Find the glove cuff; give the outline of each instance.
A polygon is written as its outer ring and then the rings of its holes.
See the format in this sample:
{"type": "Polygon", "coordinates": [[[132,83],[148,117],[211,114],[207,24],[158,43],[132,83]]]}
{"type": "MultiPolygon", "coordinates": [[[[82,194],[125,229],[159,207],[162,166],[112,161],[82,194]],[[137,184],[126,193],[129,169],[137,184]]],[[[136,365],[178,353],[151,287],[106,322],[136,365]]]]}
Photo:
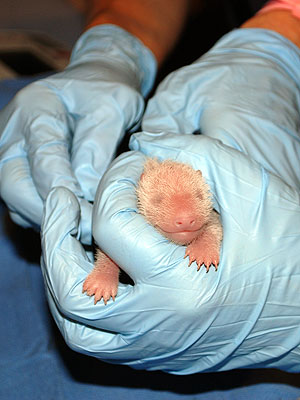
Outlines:
{"type": "Polygon", "coordinates": [[[70,60],[72,64],[82,59],[90,60],[104,57],[106,62],[110,60],[115,60],[115,64],[121,67],[124,63],[128,66],[135,76],[135,80],[140,91],[145,98],[150,91],[154,83],[157,69],[157,64],[153,53],[138,39],[123,29],[115,25],[107,24],[95,26],[83,33],[74,46],[70,60]]]}

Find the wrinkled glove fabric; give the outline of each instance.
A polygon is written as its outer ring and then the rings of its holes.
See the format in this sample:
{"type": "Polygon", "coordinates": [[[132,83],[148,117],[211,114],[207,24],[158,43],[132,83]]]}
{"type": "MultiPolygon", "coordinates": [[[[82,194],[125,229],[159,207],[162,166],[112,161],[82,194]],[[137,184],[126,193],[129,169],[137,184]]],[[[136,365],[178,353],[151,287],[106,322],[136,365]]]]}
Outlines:
{"type": "Polygon", "coordinates": [[[274,32],[253,29],[233,31],[220,40],[213,49],[195,63],[172,74],[162,83],[147,109],[143,123],[144,132],[134,135],[130,144],[132,151],[120,156],[105,174],[98,189],[93,214],[93,232],[97,243],[134,280],[134,286],[121,284],[115,302],[93,304],[93,299],[81,293],[83,281],[93,265],[76,238],[79,224],[79,202],[67,188],[55,188],[48,197],[42,232],[43,255],[42,264],[49,302],[54,317],[67,343],[74,349],[110,362],[129,365],[135,368],[152,370],[159,369],[176,374],[185,374],[243,368],[278,368],[292,372],[300,372],[300,308],[299,297],[300,279],[299,118],[300,50],[274,32]],[[211,188],[215,209],[220,213],[224,231],[220,265],[217,272],[200,270],[183,259],[185,249],[166,240],[137,213],[135,187],[141,174],[146,156],[155,156],[161,159],[169,158],[188,163],[201,170],[211,188]]]}
{"type": "Polygon", "coordinates": [[[23,226],[40,226],[43,212],[43,203],[52,187],[61,186],[69,188],[79,199],[81,207],[81,222],[80,229],[81,241],[91,242],[91,206],[89,202],[93,201],[98,181],[113,157],[117,146],[124,134],[138,124],[144,109],[144,96],[148,93],[153,83],[156,67],[153,55],[135,38],[120,28],[112,25],[104,25],[92,28],[83,34],[74,47],[69,66],[62,72],[36,82],[21,90],[0,115],[0,193],[9,208],[14,221],[23,226]]]}

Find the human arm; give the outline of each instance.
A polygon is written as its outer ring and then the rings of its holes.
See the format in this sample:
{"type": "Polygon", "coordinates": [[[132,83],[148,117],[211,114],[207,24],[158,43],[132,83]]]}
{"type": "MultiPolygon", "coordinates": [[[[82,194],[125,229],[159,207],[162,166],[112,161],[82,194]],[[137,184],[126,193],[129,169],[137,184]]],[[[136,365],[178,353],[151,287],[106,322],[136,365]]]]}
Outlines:
{"type": "MultiPolygon", "coordinates": [[[[267,29],[278,33],[286,38],[292,42],[298,47],[300,47],[300,25],[299,16],[297,17],[295,12],[293,12],[293,6],[289,9],[281,8],[283,6],[279,4],[281,3],[285,4],[285,1],[277,2],[276,6],[273,5],[271,9],[268,4],[264,7],[255,15],[244,23],[241,27],[244,28],[254,28],[267,29]]],[[[294,1],[294,7],[295,9],[300,6],[294,1]]],[[[291,4],[290,0],[286,2],[291,4]]]]}
{"type": "Polygon", "coordinates": [[[183,0],[163,1],[157,0],[153,1],[149,0],[131,0],[125,2],[121,0],[91,0],[86,2],[85,10],[87,21],[86,29],[101,24],[114,24],[121,27],[142,41],[154,54],[159,65],[163,62],[174,46],[180,34],[191,11],[193,1],[189,0],[183,0]]]}

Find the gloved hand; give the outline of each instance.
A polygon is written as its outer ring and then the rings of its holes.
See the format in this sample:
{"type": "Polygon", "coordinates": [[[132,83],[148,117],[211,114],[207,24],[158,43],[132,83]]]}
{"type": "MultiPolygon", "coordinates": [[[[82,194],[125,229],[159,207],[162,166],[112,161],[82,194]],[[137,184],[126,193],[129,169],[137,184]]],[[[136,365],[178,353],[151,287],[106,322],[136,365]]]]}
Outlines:
{"type": "Polygon", "coordinates": [[[300,185],[299,162],[300,149],[299,142],[299,111],[300,107],[299,92],[299,76],[298,71],[300,50],[285,38],[274,32],[261,29],[238,29],[225,36],[205,55],[196,62],[170,75],[163,81],[154,97],[149,101],[142,125],[143,130],[151,133],[168,132],[187,134],[198,132],[219,140],[225,144],[244,153],[250,158],[255,160],[268,170],[283,178],[285,182],[299,190],[300,185]]]}
{"type": "Polygon", "coordinates": [[[43,235],[43,271],[52,313],[66,341],[73,349],[112,362],[150,370],[159,369],[178,374],[215,371],[246,367],[272,367],[300,373],[299,303],[300,271],[299,251],[300,226],[299,189],[295,188],[299,174],[299,158],[293,156],[299,149],[298,136],[297,85],[299,66],[299,51],[278,35],[260,30],[237,30],[224,37],[206,56],[193,65],[175,73],[165,81],[149,106],[143,126],[153,133],[135,134],[130,142],[133,151],[120,156],[105,174],[98,190],[93,212],[94,236],[101,248],[132,277],[134,286],[120,284],[115,302],[93,304],[93,299],[81,293],[83,282],[92,265],[76,237],[79,207],[74,196],[65,189],[55,189],[47,199],[43,235]],[[171,243],[164,238],[137,213],[135,187],[142,171],[145,155],[176,159],[201,170],[211,188],[216,210],[220,212],[224,231],[221,261],[217,272],[196,271],[195,264],[188,268],[188,260],[184,258],[185,248],[171,243]],[[208,126],[205,135],[185,135],[199,129],[208,126]],[[269,165],[270,153],[274,154],[277,160],[269,165]],[[158,133],[160,125],[166,132],[158,133]],[[272,111],[278,101],[277,112],[272,111]],[[273,169],[277,166],[279,177],[273,169]],[[210,111],[210,119],[204,114],[210,111]],[[291,163],[291,171],[285,166],[291,163]]]}
{"type": "Polygon", "coordinates": [[[125,132],[133,128],[140,120],[144,106],[143,96],[150,90],[154,79],[156,66],[152,54],[135,38],[117,26],[105,25],[92,28],[83,34],[74,47],[69,66],[62,72],[34,83],[22,90],[0,114],[0,194],[8,206],[13,220],[24,227],[41,224],[44,200],[52,187],[57,186],[67,187],[80,199],[81,209],[81,236],[83,241],[89,242],[91,238],[91,206],[89,202],[93,201],[98,182],[114,155],[117,146],[125,132]]]}

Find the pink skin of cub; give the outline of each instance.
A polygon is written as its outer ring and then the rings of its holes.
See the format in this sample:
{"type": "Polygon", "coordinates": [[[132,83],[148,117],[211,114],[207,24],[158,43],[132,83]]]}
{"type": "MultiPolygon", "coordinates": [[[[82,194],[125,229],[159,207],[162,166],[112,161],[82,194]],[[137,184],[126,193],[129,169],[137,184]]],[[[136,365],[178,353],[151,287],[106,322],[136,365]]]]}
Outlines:
{"type": "MultiPolygon", "coordinates": [[[[206,183],[200,170],[196,171],[186,164],[168,160],[159,163],[156,159],[147,159],[136,191],[139,211],[146,219],[152,225],[163,235],[174,243],[187,246],[185,256],[189,258],[189,266],[196,261],[198,272],[202,264],[206,267],[207,273],[212,263],[217,271],[219,256],[223,232],[219,216],[213,208],[209,187],[206,183]]],[[[94,268],[83,284],[83,291],[94,298],[95,305],[102,297],[106,305],[111,296],[114,300],[117,293],[119,278],[119,266],[98,248],[94,268]]]]}

